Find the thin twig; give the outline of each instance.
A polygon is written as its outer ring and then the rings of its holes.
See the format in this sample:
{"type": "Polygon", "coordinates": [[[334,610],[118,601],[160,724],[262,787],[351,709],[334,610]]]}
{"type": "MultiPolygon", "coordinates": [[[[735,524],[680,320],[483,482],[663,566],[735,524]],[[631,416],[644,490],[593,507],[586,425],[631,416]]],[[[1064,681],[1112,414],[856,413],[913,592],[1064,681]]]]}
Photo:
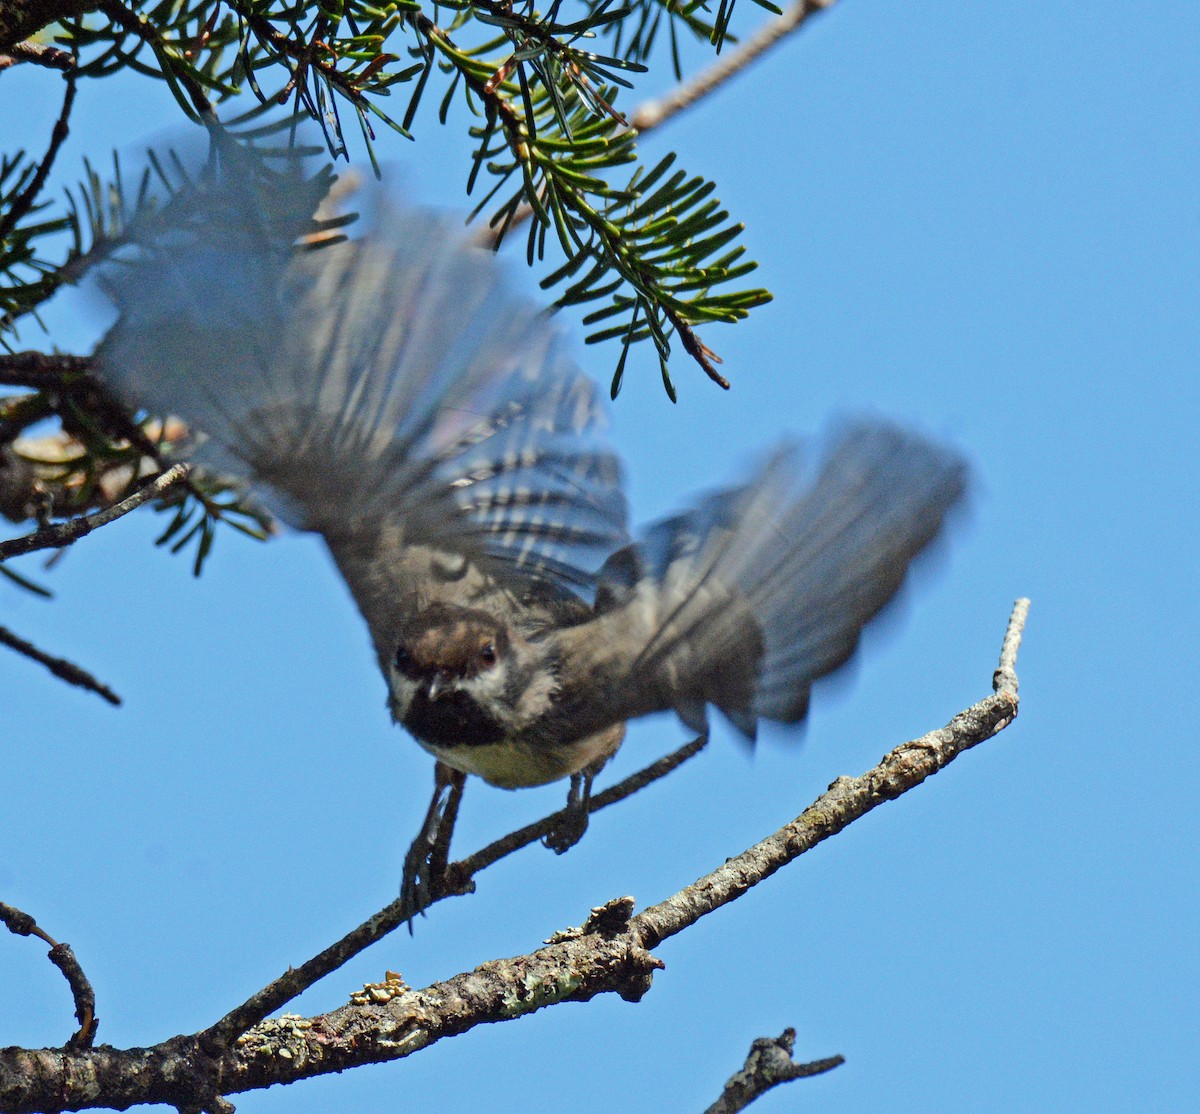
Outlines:
{"type": "Polygon", "coordinates": [[[59,116],[52,128],[48,149],[27,186],[15,200],[9,210],[0,221],[0,242],[8,237],[18,223],[31,209],[44,185],[59,150],[69,133],[68,121],[75,97],[76,87],[76,74],[72,70],[65,79],[66,89],[59,116]]]}
{"type": "Polygon", "coordinates": [[[769,1090],[781,1083],[825,1073],[845,1063],[843,1056],[839,1055],[807,1063],[796,1063],[792,1057],[796,1035],[795,1029],[789,1027],[778,1038],[759,1038],[753,1041],[743,1067],[726,1082],[722,1094],[704,1114],[736,1114],[769,1090]]]}
{"type": "MultiPolygon", "coordinates": [[[[468,857],[451,864],[448,869],[452,878],[467,880],[515,851],[538,841],[561,825],[570,815],[569,810],[563,809],[507,835],[468,857]]],[[[632,795],[651,783],[660,779],[700,752],[707,744],[707,736],[700,736],[649,766],[592,797],[588,804],[588,815],[593,814],[632,795]]]]}
{"type": "Polygon", "coordinates": [[[789,824],[677,894],[637,915],[631,923],[639,929],[641,943],[649,950],[742,894],[881,804],[900,796],[943,768],[964,751],[988,739],[1007,727],[1017,715],[1019,699],[1016,693],[1015,654],[1028,612],[1029,600],[1019,599],[1012,609],[1001,652],[1013,679],[1013,690],[999,690],[953,718],[947,726],[894,748],[871,770],[857,778],[841,777],[834,781],[827,792],[789,824]]]}
{"type": "Polygon", "coordinates": [[[99,1022],[95,1012],[95,993],[70,945],[64,942],[56,945],[49,953],[49,959],[63,974],[70,988],[75,1006],[75,1016],[80,1025],[79,1030],[67,1041],[67,1047],[82,1049],[92,1047],[99,1022]]]}
{"type": "Polygon", "coordinates": [[[122,702],[120,697],[107,686],[80,667],[65,659],[46,654],[31,643],[0,625],[0,643],[29,658],[43,665],[55,676],[73,685],[94,692],[114,706],[120,706],[122,702]]]}
{"type": "Polygon", "coordinates": [[[1012,616],[1003,643],[998,667],[993,676],[993,688],[996,693],[1007,693],[1016,697],[1019,689],[1018,680],[1015,670],[1016,661],[1031,600],[1022,597],[1015,602],[1012,616]]]}
{"type": "Polygon", "coordinates": [[[92,987],[76,958],[69,944],[57,942],[37,925],[34,917],[0,901],[0,920],[14,934],[23,936],[34,935],[50,945],[49,959],[63,974],[71,991],[80,1028],[67,1042],[66,1048],[84,1049],[92,1046],[98,1021],[95,1012],[95,995],[92,987]]]}
{"type": "Polygon", "coordinates": [[[172,488],[187,481],[191,466],[181,461],[160,474],[126,498],[109,507],[18,538],[0,542],[0,560],[48,548],[59,548],[71,544],[95,530],[112,522],[147,502],[162,496],[172,488]]]}
{"type": "MultiPolygon", "coordinates": [[[[1017,697],[999,692],[953,718],[945,728],[891,750],[876,767],[858,778],[842,778],[792,823],[669,898],[630,918],[633,902],[626,897],[601,907],[584,927],[555,933],[546,946],[526,956],[491,962],[418,992],[399,987],[377,1006],[350,1005],[316,1018],[265,1021],[239,1039],[237,1061],[224,1061],[221,1086],[228,1093],[345,1068],[360,1063],[398,1059],[480,1024],[509,1019],[561,1001],[586,1001],[604,992],[636,1002],[648,991],[654,972],[663,965],[650,950],[710,913],[741,896],[786,864],[882,803],[912,789],[970,747],[988,739],[1012,722],[1017,710],[1017,697]],[[371,1041],[364,1041],[364,1023],[371,1025],[371,1041]]],[[[1025,600],[1012,611],[1004,641],[1006,652],[1013,647],[1028,610],[1025,600]]],[[[220,1049],[206,1044],[205,1051],[214,1055],[220,1049]]]]}
{"type": "MultiPolygon", "coordinates": [[[[253,996],[199,1036],[210,1053],[225,1048],[250,1028],[366,948],[438,901],[463,892],[456,889],[442,888],[426,895],[414,905],[401,896],[337,942],[297,968],[293,968],[253,996]]],[[[469,888],[473,876],[511,853],[535,842],[561,822],[563,812],[559,811],[498,840],[471,856],[449,866],[447,873],[456,884],[469,888]]],[[[616,803],[666,775],[700,751],[707,741],[702,736],[593,797],[589,803],[589,814],[616,803]]]]}
{"type": "Polygon", "coordinates": [[[736,49],[690,80],[681,83],[666,96],[646,102],[633,112],[630,118],[632,128],[643,134],[659,126],[717,89],[788,35],[806,23],[811,16],[832,6],[837,0],[798,0],[788,10],[760,28],[736,49]]]}

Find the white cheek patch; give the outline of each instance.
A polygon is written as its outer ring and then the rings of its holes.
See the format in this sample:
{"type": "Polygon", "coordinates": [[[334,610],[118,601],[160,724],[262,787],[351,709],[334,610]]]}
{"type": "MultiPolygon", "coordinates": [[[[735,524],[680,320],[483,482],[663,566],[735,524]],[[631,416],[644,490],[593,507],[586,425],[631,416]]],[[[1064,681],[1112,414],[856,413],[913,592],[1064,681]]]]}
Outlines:
{"type": "Polygon", "coordinates": [[[456,683],[455,688],[491,705],[501,701],[507,690],[509,669],[507,661],[500,661],[490,669],[486,669],[475,676],[456,683]]]}
{"type": "Polygon", "coordinates": [[[389,672],[390,705],[394,719],[398,722],[405,718],[418,689],[417,683],[392,668],[389,672]]]}

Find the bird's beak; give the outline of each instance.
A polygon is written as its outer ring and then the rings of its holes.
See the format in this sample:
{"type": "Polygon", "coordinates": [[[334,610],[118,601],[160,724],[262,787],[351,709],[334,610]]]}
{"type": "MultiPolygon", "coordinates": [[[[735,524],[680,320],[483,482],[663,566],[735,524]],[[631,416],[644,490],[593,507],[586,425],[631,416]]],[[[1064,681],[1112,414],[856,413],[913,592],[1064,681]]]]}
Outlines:
{"type": "Polygon", "coordinates": [[[447,679],[445,673],[438,671],[433,675],[428,684],[427,694],[430,701],[436,700],[438,695],[445,687],[447,679]]]}

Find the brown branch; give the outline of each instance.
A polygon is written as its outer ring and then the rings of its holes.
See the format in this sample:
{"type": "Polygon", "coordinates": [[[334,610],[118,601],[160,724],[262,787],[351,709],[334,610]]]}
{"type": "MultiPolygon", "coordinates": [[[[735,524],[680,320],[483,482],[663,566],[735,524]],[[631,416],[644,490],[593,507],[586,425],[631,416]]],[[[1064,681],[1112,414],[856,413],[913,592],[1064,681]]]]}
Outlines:
{"type": "Polygon", "coordinates": [[[806,23],[811,16],[832,6],[835,0],[798,0],[788,10],[760,28],[736,49],[690,80],[681,83],[666,96],[643,103],[630,117],[631,126],[641,134],[659,126],[713,92],[792,32],[806,23]]]}
{"type": "Polygon", "coordinates": [[[0,560],[48,548],[59,548],[71,544],[95,530],[112,522],[147,502],[162,496],[175,486],[186,483],[191,467],[185,463],[177,463],[116,504],[98,511],[71,519],[57,525],[44,528],[28,535],[0,542],[0,560]]]}
{"type": "MultiPolygon", "coordinates": [[[[448,869],[451,878],[467,880],[513,852],[538,841],[558,828],[570,815],[569,810],[563,809],[507,835],[468,857],[451,864],[448,869]]],[[[587,805],[589,816],[630,796],[665,776],[701,751],[707,743],[707,736],[700,736],[649,766],[592,797],[587,805]]]]}
{"type": "Polygon", "coordinates": [[[0,56],[0,69],[4,69],[23,62],[27,62],[44,67],[69,72],[75,69],[77,63],[75,57],[67,51],[31,41],[16,43],[0,56]]]}
{"type": "Polygon", "coordinates": [[[119,706],[122,702],[120,697],[107,686],[80,667],[65,659],[46,654],[31,643],[0,625],[0,643],[46,667],[53,675],[72,685],[86,689],[99,695],[112,705],[119,706]]]}
{"type": "Polygon", "coordinates": [[[69,133],[68,121],[75,97],[76,87],[76,74],[70,71],[66,78],[66,89],[59,116],[52,128],[48,149],[27,186],[14,201],[10,209],[0,220],[0,241],[6,239],[23,217],[30,211],[44,185],[59,150],[69,133]]]}
{"type": "Polygon", "coordinates": [[[700,340],[692,327],[686,322],[667,304],[663,302],[662,309],[675,329],[685,350],[701,367],[712,381],[724,389],[730,389],[731,383],[715,369],[714,362],[722,362],[715,352],[700,340]]]}
{"type": "Polygon", "coordinates": [[[14,54],[18,45],[49,25],[81,14],[90,5],[82,0],[5,0],[0,6],[0,53],[14,54]]]}
{"type": "Polygon", "coordinates": [[[38,926],[32,916],[0,901],[0,920],[14,934],[23,936],[34,935],[50,945],[48,956],[52,962],[63,974],[71,991],[80,1028],[68,1041],[65,1047],[72,1049],[90,1048],[93,1042],[98,1020],[95,1014],[95,995],[92,987],[76,958],[69,944],[57,942],[38,926]]]}
{"type": "MultiPolygon", "coordinates": [[[[154,1047],[126,1050],[103,1048],[74,1052],[0,1049],[0,1108],[10,1114],[80,1109],[98,1102],[120,1109],[137,1103],[160,1102],[191,1108],[221,1109],[219,1096],[404,1057],[482,1024],[509,1020],[564,1001],[582,1002],[609,992],[636,1003],[649,989],[654,972],[663,966],[649,949],[755,886],[785,864],[883,802],[912,789],[964,751],[1001,731],[1017,714],[1017,695],[1004,686],[1015,681],[1015,656],[1028,605],[1023,599],[1013,609],[1001,656],[1005,680],[995,682],[995,693],[952,719],[946,727],[894,749],[872,770],[857,778],[841,778],[794,822],[672,897],[630,918],[633,900],[625,897],[598,908],[583,927],[556,933],[545,946],[525,956],[492,961],[421,991],[408,989],[396,975],[355,994],[347,1006],[314,1018],[285,1017],[263,1021],[228,1045],[247,1007],[262,1008],[261,994],[203,1034],[174,1038],[154,1047]]],[[[367,923],[378,923],[401,903],[396,902],[367,923]]],[[[293,971],[271,986],[286,985],[293,971]]]]}
{"type": "Polygon", "coordinates": [[[761,1038],[754,1040],[743,1067],[727,1081],[721,1096],[704,1114],[736,1114],[767,1091],[784,1082],[825,1073],[845,1063],[844,1058],[839,1055],[807,1063],[796,1063],[792,1058],[796,1033],[794,1029],[788,1028],[778,1038],[761,1038]]]}

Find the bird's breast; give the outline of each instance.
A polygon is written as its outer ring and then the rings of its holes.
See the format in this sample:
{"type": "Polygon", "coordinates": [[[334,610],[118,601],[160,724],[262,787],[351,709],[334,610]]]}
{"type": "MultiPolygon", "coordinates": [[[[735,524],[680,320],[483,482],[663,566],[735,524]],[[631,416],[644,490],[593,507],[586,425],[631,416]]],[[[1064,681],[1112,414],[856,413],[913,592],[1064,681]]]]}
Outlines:
{"type": "Polygon", "coordinates": [[[625,724],[619,724],[583,738],[546,745],[544,740],[535,741],[519,735],[484,744],[441,746],[419,737],[422,746],[445,764],[464,773],[472,774],[497,787],[511,789],[543,785],[565,778],[607,758],[616,752],[624,738],[625,724]]]}

